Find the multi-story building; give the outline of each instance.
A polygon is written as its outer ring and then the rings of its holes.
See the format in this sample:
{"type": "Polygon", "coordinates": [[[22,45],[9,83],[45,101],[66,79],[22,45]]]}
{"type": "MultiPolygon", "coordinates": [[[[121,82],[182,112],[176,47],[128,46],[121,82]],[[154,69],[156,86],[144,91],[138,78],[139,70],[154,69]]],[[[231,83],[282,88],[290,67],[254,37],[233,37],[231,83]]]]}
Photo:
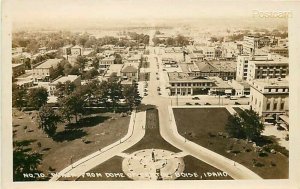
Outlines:
{"type": "Polygon", "coordinates": [[[103,68],[101,69],[106,68],[107,68],[111,65],[114,64],[115,58],[114,56],[109,56],[111,57],[106,57],[100,60],[99,61],[99,68],[103,68]]]}
{"type": "Polygon", "coordinates": [[[224,80],[228,80],[235,79],[236,75],[236,62],[232,61],[196,61],[198,62],[180,64],[181,70],[185,73],[192,77],[219,77],[223,79],[224,80]]]}
{"type": "Polygon", "coordinates": [[[267,60],[256,60],[258,59],[253,60],[249,60],[248,64],[247,81],[250,81],[255,79],[274,78],[285,78],[289,73],[289,68],[288,59],[284,57],[278,56],[279,55],[276,56],[269,54],[267,60]]]}
{"type": "Polygon", "coordinates": [[[244,36],[243,51],[244,54],[255,54],[255,49],[259,47],[259,40],[260,38],[256,36],[252,36],[250,35],[248,36],[244,36]]]}
{"type": "Polygon", "coordinates": [[[268,119],[272,119],[276,118],[276,115],[286,114],[288,112],[289,108],[289,87],[287,78],[283,79],[278,79],[274,78],[272,79],[256,79],[251,81],[250,83],[251,87],[250,92],[250,105],[254,111],[256,111],[260,116],[264,116],[265,121],[266,120],[268,119]]]}
{"type": "Polygon", "coordinates": [[[72,45],[67,45],[63,47],[62,46],[62,51],[64,56],[72,54],[71,53],[71,51],[72,45]]]}
{"type": "Polygon", "coordinates": [[[247,80],[248,76],[249,62],[265,62],[272,63],[272,60],[275,59],[280,59],[280,56],[273,55],[271,54],[263,53],[259,55],[258,54],[254,55],[243,54],[238,56],[237,58],[237,62],[236,67],[237,65],[236,72],[236,78],[238,81],[247,80]]]}
{"type": "Polygon", "coordinates": [[[42,82],[47,82],[51,81],[52,78],[56,72],[56,67],[57,69],[58,65],[62,60],[63,59],[48,59],[43,63],[34,68],[33,69],[33,78],[35,83],[42,82]]]}
{"type": "Polygon", "coordinates": [[[139,64],[133,63],[125,63],[121,70],[122,80],[125,80],[129,82],[136,81],[138,81],[139,75],[139,64]]]}
{"type": "Polygon", "coordinates": [[[78,45],[74,46],[71,48],[71,55],[74,56],[79,56],[83,55],[83,47],[82,47],[78,45]]]}
{"type": "Polygon", "coordinates": [[[204,94],[208,94],[209,89],[214,86],[215,86],[214,81],[210,79],[201,78],[201,79],[189,76],[187,73],[177,72],[170,72],[168,73],[169,83],[169,87],[170,91],[169,95],[173,96],[176,95],[189,95],[204,94]]]}

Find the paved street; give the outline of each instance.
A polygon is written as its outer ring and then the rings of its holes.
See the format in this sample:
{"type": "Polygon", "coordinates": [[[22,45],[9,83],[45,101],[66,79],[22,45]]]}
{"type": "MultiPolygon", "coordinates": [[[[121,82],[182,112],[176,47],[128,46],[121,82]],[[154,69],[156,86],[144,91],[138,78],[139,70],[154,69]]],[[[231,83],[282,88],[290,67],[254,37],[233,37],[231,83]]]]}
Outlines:
{"type": "Polygon", "coordinates": [[[174,119],[173,114],[169,115],[169,110],[168,108],[174,98],[168,98],[158,95],[157,90],[156,90],[160,83],[155,77],[157,69],[156,65],[155,58],[152,58],[150,64],[150,69],[152,70],[148,90],[149,88],[149,95],[143,99],[143,103],[148,104],[152,104],[157,106],[159,113],[160,128],[160,132],[163,138],[171,144],[180,149],[184,152],[190,154],[198,159],[207,163],[219,169],[228,173],[232,178],[237,179],[260,179],[260,177],[250,170],[243,166],[235,162],[205,148],[192,142],[188,141],[178,134],[176,126],[174,123],[174,119]]]}

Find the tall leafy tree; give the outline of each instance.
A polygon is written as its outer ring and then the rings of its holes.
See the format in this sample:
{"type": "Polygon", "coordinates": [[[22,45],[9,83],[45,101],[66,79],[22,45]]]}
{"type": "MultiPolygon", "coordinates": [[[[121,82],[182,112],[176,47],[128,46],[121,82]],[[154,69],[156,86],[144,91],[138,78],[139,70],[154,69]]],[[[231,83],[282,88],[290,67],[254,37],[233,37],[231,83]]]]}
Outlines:
{"type": "Polygon", "coordinates": [[[61,112],[70,123],[72,115],[76,116],[75,117],[76,123],[78,120],[78,116],[79,114],[84,112],[84,106],[85,102],[84,97],[81,92],[80,92],[77,90],[75,91],[69,95],[68,95],[61,99],[59,99],[60,109],[61,112]]]}
{"type": "Polygon", "coordinates": [[[24,176],[24,174],[33,173],[38,173],[42,172],[38,170],[38,164],[39,166],[42,160],[42,155],[38,153],[34,153],[30,152],[31,149],[27,147],[30,143],[30,141],[15,141],[13,144],[13,180],[16,181],[29,181],[36,180],[36,178],[28,177],[24,176]]]}
{"type": "Polygon", "coordinates": [[[37,87],[39,88],[33,88],[29,90],[28,97],[28,102],[30,106],[36,108],[34,109],[38,109],[42,106],[47,103],[48,97],[48,93],[46,88],[42,87],[37,87]]]}
{"type": "Polygon", "coordinates": [[[254,140],[252,141],[258,140],[261,136],[262,131],[264,130],[264,126],[260,119],[259,115],[254,111],[252,110],[246,110],[238,114],[236,114],[232,116],[230,116],[226,125],[226,129],[229,134],[234,137],[239,138],[245,138],[249,140],[254,140]]]}
{"type": "Polygon", "coordinates": [[[41,107],[39,111],[39,116],[38,123],[39,121],[39,126],[49,137],[53,137],[56,132],[57,126],[57,122],[58,124],[61,120],[60,116],[54,112],[53,108],[49,106],[45,105],[41,107]]]}
{"type": "Polygon", "coordinates": [[[25,106],[26,106],[27,102],[26,98],[26,93],[27,93],[25,89],[20,88],[15,84],[13,84],[12,89],[12,106],[14,107],[18,107],[16,108],[20,109],[25,106]]]}
{"type": "Polygon", "coordinates": [[[79,67],[81,71],[83,71],[85,67],[87,62],[87,58],[83,56],[78,56],[76,60],[76,63],[79,67]]]}
{"type": "Polygon", "coordinates": [[[73,82],[69,81],[67,81],[63,83],[60,82],[56,84],[56,88],[55,95],[59,98],[63,98],[65,96],[70,95],[74,90],[75,92],[76,86],[73,82]]]}
{"type": "Polygon", "coordinates": [[[127,104],[129,105],[130,109],[132,109],[132,108],[137,106],[141,103],[141,99],[142,99],[138,91],[138,86],[136,82],[132,82],[134,83],[131,85],[125,85],[123,88],[123,95],[125,99],[127,104]]]}

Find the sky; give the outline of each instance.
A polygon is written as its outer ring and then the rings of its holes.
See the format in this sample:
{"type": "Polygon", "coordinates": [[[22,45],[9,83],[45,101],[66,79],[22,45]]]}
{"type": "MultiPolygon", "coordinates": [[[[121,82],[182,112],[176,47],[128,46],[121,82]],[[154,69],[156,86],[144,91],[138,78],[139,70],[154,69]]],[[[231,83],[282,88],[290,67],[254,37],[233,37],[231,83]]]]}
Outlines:
{"type": "Polygon", "coordinates": [[[154,21],[162,19],[174,19],[172,20],[188,18],[214,18],[237,17],[251,17],[254,10],[272,11],[277,10],[286,10],[280,2],[269,3],[271,2],[248,0],[246,4],[245,1],[235,1],[225,0],[221,1],[186,0],[10,0],[11,15],[14,23],[21,24],[27,23],[44,24],[44,25],[54,23],[74,23],[76,22],[81,23],[99,21],[104,21],[108,22],[114,20],[122,20],[130,22],[139,21],[154,21]]]}

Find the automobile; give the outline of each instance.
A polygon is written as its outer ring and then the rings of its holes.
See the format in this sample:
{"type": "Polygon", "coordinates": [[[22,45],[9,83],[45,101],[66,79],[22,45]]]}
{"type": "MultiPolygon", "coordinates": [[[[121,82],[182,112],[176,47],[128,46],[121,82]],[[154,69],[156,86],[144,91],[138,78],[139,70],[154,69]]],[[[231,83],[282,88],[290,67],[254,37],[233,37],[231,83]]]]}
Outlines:
{"type": "Polygon", "coordinates": [[[144,92],[147,92],[147,89],[145,87],[144,92]]]}
{"type": "Polygon", "coordinates": [[[144,92],[144,96],[147,96],[149,94],[145,93],[144,92]]]}
{"type": "Polygon", "coordinates": [[[157,80],[159,80],[159,77],[157,77],[157,80]]]}
{"type": "Polygon", "coordinates": [[[230,96],[228,95],[226,96],[224,97],[226,98],[230,98],[230,96]]]}
{"type": "Polygon", "coordinates": [[[157,87],[157,91],[160,91],[160,87],[157,87]]]}
{"type": "Polygon", "coordinates": [[[200,98],[198,97],[193,97],[192,100],[200,100],[200,98]]]}
{"type": "Polygon", "coordinates": [[[230,100],[237,100],[237,98],[235,97],[230,97],[230,100]]]}
{"type": "Polygon", "coordinates": [[[161,95],[160,91],[158,94],[159,95],[161,95]]]}
{"type": "Polygon", "coordinates": [[[238,102],[233,103],[236,105],[240,105],[240,103],[238,102]]]}
{"type": "Polygon", "coordinates": [[[207,102],[207,103],[204,104],[206,105],[211,105],[211,104],[207,102]]]}
{"type": "Polygon", "coordinates": [[[187,102],[186,105],[193,105],[191,103],[187,102]]]}
{"type": "Polygon", "coordinates": [[[195,105],[202,105],[200,104],[196,102],[195,105]]]}
{"type": "Polygon", "coordinates": [[[158,72],[156,72],[156,75],[158,75],[158,72]]]}
{"type": "Polygon", "coordinates": [[[246,98],[246,96],[244,95],[242,96],[239,97],[241,98],[246,98]]]}
{"type": "Polygon", "coordinates": [[[166,71],[166,69],[163,69],[163,71],[166,71]]]}

